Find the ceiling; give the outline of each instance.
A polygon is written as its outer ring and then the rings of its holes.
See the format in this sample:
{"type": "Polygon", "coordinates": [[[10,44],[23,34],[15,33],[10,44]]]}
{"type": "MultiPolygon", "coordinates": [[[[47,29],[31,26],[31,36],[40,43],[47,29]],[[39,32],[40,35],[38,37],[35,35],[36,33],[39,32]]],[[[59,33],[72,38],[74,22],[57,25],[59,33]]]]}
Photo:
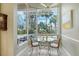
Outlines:
{"type": "Polygon", "coordinates": [[[51,8],[57,5],[56,3],[30,3],[24,4],[26,3],[22,3],[18,4],[18,9],[26,9],[27,8],[27,4],[30,8],[40,8],[38,9],[43,8],[51,8]]]}
{"type": "Polygon", "coordinates": [[[58,4],[52,3],[28,3],[28,5],[32,8],[50,8],[57,5],[58,4]]]}
{"type": "MultiPolygon", "coordinates": [[[[46,8],[44,6],[39,3],[29,3],[28,5],[32,8],[46,8]]],[[[53,5],[51,4],[44,4],[47,6],[53,5]]]]}

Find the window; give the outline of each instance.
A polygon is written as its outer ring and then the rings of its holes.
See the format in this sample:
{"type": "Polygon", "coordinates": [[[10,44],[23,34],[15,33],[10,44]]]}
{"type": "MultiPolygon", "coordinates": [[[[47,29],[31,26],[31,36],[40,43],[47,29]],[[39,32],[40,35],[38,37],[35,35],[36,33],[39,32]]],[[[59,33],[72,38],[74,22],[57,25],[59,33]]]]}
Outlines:
{"type": "Polygon", "coordinates": [[[29,34],[34,34],[36,31],[36,13],[34,12],[30,12],[29,15],[29,34]]]}
{"type": "Polygon", "coordinates": [[[27,40],[27,27],[26,24],[27,26],[26,21],[26,12],[24,11],[17,11],[17,43],[19,44],[27,40]]]}
{"type": "Polygon", "coordinates": [[[50,10],[45,11],[47,10],[40,10],[38,13],[38,17],[37,15],[38,24],[37,22],[38,26],[38,33],[41,34],[56,34],[56,29],[57,17],[57,11],[55,7],[54,9],[50,10]]]}

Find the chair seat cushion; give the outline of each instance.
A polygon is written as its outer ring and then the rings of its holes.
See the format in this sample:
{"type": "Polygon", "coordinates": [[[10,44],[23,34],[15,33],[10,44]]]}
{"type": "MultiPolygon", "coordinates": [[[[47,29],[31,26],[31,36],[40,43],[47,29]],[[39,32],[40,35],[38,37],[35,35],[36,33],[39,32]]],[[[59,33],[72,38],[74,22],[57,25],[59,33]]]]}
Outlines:
{"type": "Polygon", "coordinates": [[[33,46],[37,46],[38,44],[38,42],[33,42],[32,44],[33,46]]]}
{"type": "Polygon", "coordinates": [[[50,47],[58,47],[58,44],[54,43],[49,44],[52,46],[50,47]]]}

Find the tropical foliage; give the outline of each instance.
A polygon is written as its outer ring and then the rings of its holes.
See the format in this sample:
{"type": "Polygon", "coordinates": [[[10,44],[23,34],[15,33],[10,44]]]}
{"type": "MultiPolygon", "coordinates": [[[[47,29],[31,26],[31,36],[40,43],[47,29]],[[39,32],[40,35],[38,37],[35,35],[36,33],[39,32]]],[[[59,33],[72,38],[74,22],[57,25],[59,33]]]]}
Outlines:
{"type": "Polygon", "coordinates": [[[39,33],[54,33],[55,35],[56,31],[56,26],[57,16],[52,13],[47,13],[49,14],[41,15],[41,17],[46,17],[46,20],[49,20],[49,24],[45,24],[42,22],[41,22],[38,24],[39,28],[38,26],[39,30],[38,28],[39,33]],[[52,23],[53,23],[55,27],[53,29],[52,27],[52,23]],[[51,28],[51,29],[50,30],[50,28],[51,28]]]}

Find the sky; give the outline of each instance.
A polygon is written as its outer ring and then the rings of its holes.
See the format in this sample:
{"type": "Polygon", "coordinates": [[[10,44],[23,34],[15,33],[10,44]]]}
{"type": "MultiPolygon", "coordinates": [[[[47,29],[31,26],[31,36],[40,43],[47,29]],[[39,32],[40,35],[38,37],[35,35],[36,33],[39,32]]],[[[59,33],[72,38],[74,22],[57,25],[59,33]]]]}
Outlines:
{"type": "MultiPolygon", "coordinates": [[[[38,21],[38,25],[40,22],[46,23],[46,17],[45,16],[41,17],[43,16],[39,16],[37,17],[38,21]]],[[[57,15],[57,8],[54,8],[50,11],[53,12],[54,15],[57,15]]],[[[48,24],[50,20],[48,20],[52,18],[50,17],[48,18],[47,19],[47,24],[48,24]]],[[[52,16],[53,16],[53,15],[52,14],[52,16]]]]}
{"type": "Polygon", "coordinates": [[[26,26],[26,20],[25,22],[26,16],[23,11],[18,11],[17,13],[18,17],[19,15],[17,23],[18,27],[19,25],[26,26]]]}

